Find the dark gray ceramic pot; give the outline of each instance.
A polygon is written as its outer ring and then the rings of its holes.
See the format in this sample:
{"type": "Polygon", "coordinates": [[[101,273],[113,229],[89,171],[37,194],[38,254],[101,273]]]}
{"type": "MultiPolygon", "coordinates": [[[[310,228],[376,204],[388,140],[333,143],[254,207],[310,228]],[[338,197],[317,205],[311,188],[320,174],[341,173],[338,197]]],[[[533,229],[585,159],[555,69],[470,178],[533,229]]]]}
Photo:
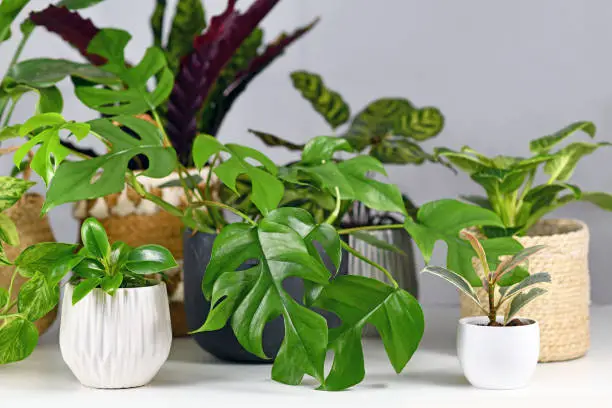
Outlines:
{"type": "MultiPolygon", "coordinates": [[[[204,297],[201,288],[201,283],[207,266],[210,260],[215,234],[199,233],[193,234],[189,229],[184,232],[184,286],[185,298],[184,302],[188,326],[190,331],[200,328],[206,319],[211,305],[204,297]]],[[[270,363],[274,360],[264,360],[248,352],[240,345],[229,323],[218,331],[198,333],[193,336],[201,348],[218,358],[227,361],[247,363],[270,363]]],[[[274,358],[279,350],[284,334],[283,320],[279,317],[266,325],[263,332],[263,348],[266,355],[274,358]]],[[[284,289],[295,299],[301,302],[303,294],[303,284],[301,280],[296,278],[288,278],[283,283],[284,289]]],[[[320,313],[327,318],[330,327],[337,326],[339,322],[336,316],[324,312],[320,313]]],[[[343,251],[341,267],[338,274],[346,274],[347,268],[347,254],[343,251]]],[[[244,264],[244,269],[254,265],[244,264]]]]}

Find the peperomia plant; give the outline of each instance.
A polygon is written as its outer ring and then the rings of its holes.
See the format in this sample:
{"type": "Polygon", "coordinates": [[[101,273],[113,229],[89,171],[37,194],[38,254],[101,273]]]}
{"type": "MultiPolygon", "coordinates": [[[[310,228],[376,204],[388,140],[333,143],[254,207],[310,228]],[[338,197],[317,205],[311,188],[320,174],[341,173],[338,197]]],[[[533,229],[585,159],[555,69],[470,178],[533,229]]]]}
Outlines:
{"type": "Polygon", "coordinates": [[[499,236],[522,235],[545,215],[570,202],[578,200],[587,201],[607,210],[612,210],[612,195],[602,192],[583,192],[578,186],[568,183],[580,159],[592,153],[602,146],[610,146],[608,142],[591,143],[587,142],[574,142],[554,152],[553,148],[575,132],[581,130],[591,137],[595,136],[595,125],[590,122],[576,122],[550,135],[530,141],[531,158],[503,156],[487,157],[466,146],[459,151],[443,148],[436,149],[436,156],[445,158],[458,168],[468,173],[472,179],[484,189],[486,196],[465,196],[466,200],[493,210],[501,217],[504,225],[500,228],[487,228],[485,232],[487,236],[499,236]],[[543,184],[534,185],[539,168],[546,175],[547,181],[543,184]]]}
{"type": "MultiPolygon", "coordinates": [[[[286,48],[313,28],[317,20],[291,33],[283,33],[272,42],[264,46],[263,31],[257,26],[280,0],[257,0],[243,13],[235,8],[236,0],[229,0],[225,11],[207,23],[202,0],[178,0],[170,30],[163,29],[166,6],[166,0],[157,0],[155,9],[150,19],[154,45],[167,61],[169,74],[174,80],[170,98],[165,98],[158,111],[170,141],[176,150],[181,163],[189,168],[192,164],[191,149],[197,133],[216,135],[223,121],[234,103],[255,77],[285,52],[286,48]]],[[[65,7],[50,6],[46,9],[32,14],[31,19],[35,24],[46,27],[50,31],[56,33],[81,52],[88,61],[97,66],[104,65],[109,57],[90,45],[101,30],[90,21],[65,7]]],[[[146,169],[146,162],[133,161],[132,168],[146,169]]],[[[120,77],[126,87],[131,88],[129,80],[120,77]]],[[[95,83],[102,83],[94,78],[86,78],[95,83]]],[[[81,99],[89,106],[95,108],[89,101],[81,99]]],[[[161,75],[157,75],[159,81],[165,80],[161,75]]]]}
{"type": "Polygon", "coordinates": [[[479,264],[483,269],[484,274],[482,281],[487,294],[487,304],[483,305],[472,285],[461,275],[451,270],[437,266],[427,266],[422,271],[442,278],[452,284],[478,306],[489,319],[488,326],[504,326],[521,324],[521,321],[513,321],[513,319],[523,307],[547,291],[537,285],[551,282],[549,274],[544,272],[535,273],[531,275],[527,275],[511,286],[500,286],[501,280],[520,265],[527,262],[528,258],[544,248],[544,246],[536,246],[523,249],[512,257],[508,257],[504,260],[493,271],[489,268],[487,255],[481,243],[475,235],[467,231],[463,231],[462,236],[468,240],[478,256],[479,264]],[[497,321],[498,314],[502,306],[508,305],[503,324],[497,321]],[[499,296],[495,293],[499,287],[499,296]]]}
{"type": "Polygon", "coordinates": [[[170,251],[159,245],[146,245],[134,248],[120,241],[110,244],[104,227],[94,218],[88,218],[83,223],[81,229],[81,239],[84,247],[78,252],[82,260],[75,265],[71,283],[75,285],[72,298],[72,304],[76,303],[94,289],[99,288],[112,296],[120,288],[133,288],[157,285],[159,280],[152,276],[159,274],[178,266],[170,251]]]}
{"type": "MultiPolygon", "coordinates": [[[[36,244],[26,248],[13,260],[8,259],[4,251],[0,245],[0,264],[4,267],[13,267],[9,287],[0,289],[0,364],[4,364],[19,361],[29,356],[37,344],[39,334],[34,322],[44,316],[56,306],[59,300],[59,282],[81,258],[77,253],[77,245],[50,242],[36,244]],[[18,276],[24,281],[18,293],[14,293],[16,280],[18,276]]],[[[10,177],[0,177],[0,241],[6,245],[19,246],[19,237],[16,227],[9,216],[2,212],[14,205],[34,183],[10,177]]]]}

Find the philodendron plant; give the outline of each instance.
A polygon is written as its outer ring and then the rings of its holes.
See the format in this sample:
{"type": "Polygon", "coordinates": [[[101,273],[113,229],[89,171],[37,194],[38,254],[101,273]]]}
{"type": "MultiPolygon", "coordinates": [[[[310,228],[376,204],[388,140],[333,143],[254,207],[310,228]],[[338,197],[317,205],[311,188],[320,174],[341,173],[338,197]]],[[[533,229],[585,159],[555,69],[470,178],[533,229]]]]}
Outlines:
{"type": "Polygon", "coordinates": [[[486,304],[482,303],[473,286],[460,273],[438,266],[426,266],[422,271],[442,278],[452,284],[478,306],[484,315],[488,316],[489,326],[503,326],[521,324],[521,322],[513,319],[523,307],[547,291],[537,285],[551,282],[549,273],[541,272],[524,276],[511,286],[500,286],[504,278],[513,272],[513,270],[522,264],[528,262],[528,258],[544,248],[544,246],[535,246],[524,249],[510,257],[506,257],[494,270],[490,269],[487,260],[487,255],[481,243],[474,234],[464,230],[461,235],[469,241],[478,256],[479,264],[483,269],[483,275],[482,282],[487,294],[486,304]],[[502,306],[508,305],[503,324],[498,322],[497,318],[502,306]]]}
{"type": "Polygon", "coordinates": [[[503,228],[487,228],[485,232],[487,236],[510,236],[515,234],[522,235],[545,215],[570,202],[578,200],[590,202],[606,210],[612,210],[612,195],[604,192],[585,192],[578,186],[569,182],[578,162],[601,147],[612,145],[607,142],[592,143],[588,142],[574,142],[554,152],[556,146],[574,133],[581,130],[593,139],[596,129],[594,123],[581,121],[574,123],[552,134],[530,141],[530,149],[532,156],[527,158],[504,156],[487,157],[466,146],[459,151],[443,148],[436,149],[437,157],[446,158],[456,167],[468,173],[472,179],[484,189],[486,196],[465,196],[466,200],[495,211],[503,221],[503,228]],[[535,185],[537,173],[540,168],[548,179],[545,183],[535,185]]]}
{"type": "Polygon", "coordinates": [[[152,244],[133,248],[121,241],[110,243],[104,227],[94,218],[87,218],[81,226],[81,239],[84,247],[79,251],[80,260],[74,267],[71,283],[75,286],[72,297],[73,305],[97,287],[112,296],[120,288],[134,288],[150,286],[158,284],[160,280],[152,277],[178,266],[171,253],[164,247],[152,244]]]}
{"type": "MultiPolygon", "coordinates": [[[[19,361],[29,356],[37,345],[39,334],[34,322],[44,316],[56,306],[59,300],[59,283],[75,264],[79,262],[80,257],[77,253],[77,245],[51,242],[35,244],[26,248],[13,260],[8,259],[1,245],[0,248],[0,265],[14,267],[8,288],[0,288],[0,364],[4,364],[19,361]],[[14,293],[14,284],[18,276],[25,280],[18,293],[14,293]]],[[[13,206],[34,183],[12,177],[0,177],[0,240],[2,244],[14,246],[19,245],[19,237],[16,227],[12,221],[3,211],[13,206]]]]}

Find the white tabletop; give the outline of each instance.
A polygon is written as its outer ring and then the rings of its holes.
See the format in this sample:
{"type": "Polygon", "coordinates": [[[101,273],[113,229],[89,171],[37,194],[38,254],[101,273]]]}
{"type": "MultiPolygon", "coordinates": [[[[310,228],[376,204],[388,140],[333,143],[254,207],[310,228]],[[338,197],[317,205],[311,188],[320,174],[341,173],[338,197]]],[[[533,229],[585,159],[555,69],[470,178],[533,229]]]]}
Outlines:
{"type": "Polygon", "coordinates": [[[367,380],[347,392],[323,392],[314,390],[315,382],[308,379],[303,386],[291,387],[270,381],[270,365],[242,365],[219,362],[202,350],[189,338],[175,340],[168,360],[152,383],[142,388],[123,390],[94,390],[81,386],[63,362],[57,343],[57,326],[41,338],[41,344],[26,361],[0,367],[0,407],[14,408],[29,407],[77,407],[86,408],[116,404],[118,408],[129,402],[149,404],[145,407],[225,407],[241,406],[290,407],[294,405],[316,407],[331,406],[380,407],[384,404],[417,408],[436,407],[486,406],[492,408],[503,406],[524,407],[538,406],[546,408],[612,406],[612,306],[592,308],[592,347],[587,357],[569,362],[540,364],[531,385],[527,388],[513,391],[486,391],[473,388],[463,378],[455,352],[455,328],[458,312],[452,309],[430,308],[425,310],[427,326],[422,345],[401,375],[396,375],[388,362],[380,341],[376,339],[365,339],[367,380]]]}

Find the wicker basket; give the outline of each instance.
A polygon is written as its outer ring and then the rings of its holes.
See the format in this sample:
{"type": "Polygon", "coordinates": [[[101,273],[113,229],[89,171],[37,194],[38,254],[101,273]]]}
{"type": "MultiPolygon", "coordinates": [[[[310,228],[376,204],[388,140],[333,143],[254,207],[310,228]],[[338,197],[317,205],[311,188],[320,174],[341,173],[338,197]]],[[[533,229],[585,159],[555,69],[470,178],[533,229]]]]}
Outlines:
{"type": "MultiPolygon", "coordinates": [[[[156,205],[147,200],[143,200],[133,189],[127,187],[122,192],[110,195],[103,198],[79,202],[75,206],[74,214],[77,219],[83,220],[91,216],[97,218],[105,228],[111,242],[122,241],[133,247],[149,244],[157,244],[166,247],[181,265],[183,257],[182,223],[180,219],[162,210],[156,205]]],[[[170,279],[167,285],[173,334],[176,338],[187,335],[188,330],[184,308],[184,297],[182,267],[166,272],[170,279]]],[[[183,207],[187,204],[181,187],[170,187],[158,188],[163,184],[177,179],[176,174],[163,179],[153,179],[142,177],[138,179],[149,192],[179,207],[183,207]]],[[[204,179],[206,174],[201,174],[204,179]]]]}
{"type": "MultiPolygon", "coordinates": [[[[581,357],[588,351],[590,339],[589,332],[589,315],[590,291],[588,261],[589,232],[587,226],[580,221],[560,219],[562,220],[544,220],[535,225],[526,236],[517,238],[525,248],[537,245],[543,245],[547,247],[530,258],[529,265],[530,273],[541,272],[549,272],[553,283],[546,286],[548,293],[535,300],[524,308],[521,315],[538,321],[541,330],[540,362],[563,361],[581,357]]],[[[472,316],[482,314],[467,297],[461,296],[461,316],[472,316]]],[[[486,298],[485,290],[479,289],[478,294],[482,301],[486,298]]]]}
{"type": "MultiPolygon", "coordinates": [[[[5,214],[9,216],[15,224],[19,233],[20,245],[15,248],[4,244],[4,248],[9,259],[13,260],[27,247],[34,244],[45,242],[54,242],[55,240],[47,216],[41,218],[40,214],[44,200],[44,198],[38,194],[34,193],[27,193],[12,207],[5,211],[5,214]]],[[[35,322],[35,324],[40,334],[44,333],[53,323],[57,315],[57,307],[35,322]]],[[[0,287],[8,288],[14,269],[13,267],[0,267],[0,287]]],[[[17,274],[13,288],[13,297],[17,294],[20,287],[26,279],[17,274]]]]}

